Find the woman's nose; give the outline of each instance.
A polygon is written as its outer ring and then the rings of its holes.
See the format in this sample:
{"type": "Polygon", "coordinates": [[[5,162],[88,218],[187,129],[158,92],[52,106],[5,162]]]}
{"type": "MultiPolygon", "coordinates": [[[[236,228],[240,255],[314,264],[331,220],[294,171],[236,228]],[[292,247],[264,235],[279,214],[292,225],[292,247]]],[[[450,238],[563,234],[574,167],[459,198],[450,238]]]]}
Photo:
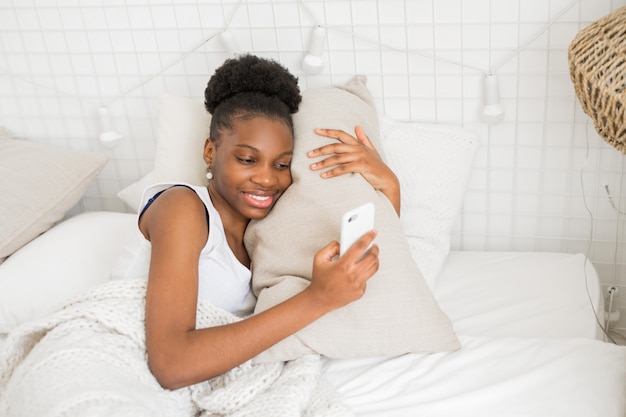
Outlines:
{"type": "Polygon", "coordinates": [[[254,173],[251,179],[254,183],[265,186],[269,186],[275,184],[277,179],[276,174],[271,166],[260,166],[254,173]]]}

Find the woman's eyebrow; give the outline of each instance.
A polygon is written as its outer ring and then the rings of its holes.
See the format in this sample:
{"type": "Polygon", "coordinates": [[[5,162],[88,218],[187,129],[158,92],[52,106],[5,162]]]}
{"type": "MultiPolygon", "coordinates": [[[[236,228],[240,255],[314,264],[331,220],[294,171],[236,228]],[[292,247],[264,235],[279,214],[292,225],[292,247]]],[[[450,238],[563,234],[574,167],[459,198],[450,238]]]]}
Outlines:
{"type": "Polygon", "coordinates": [[[235,147],[239,147],[246,148],[252,150],[256,152],[260,152],[261,151],[257,148],[251,145],[245,144],[236,144],[235,147]]]}
{"type": "MultiPolygon", "coordinates": [[[[240,147],[244,148],[249,149],[255,152],[261,152],[259,149],[251,145],[245,144],[236,144],[235,147],[240,147]]],[[[279,157],[284,156],[292,155],[293,154],[293,150],[289,150],[279,154],[279,157]]]]}

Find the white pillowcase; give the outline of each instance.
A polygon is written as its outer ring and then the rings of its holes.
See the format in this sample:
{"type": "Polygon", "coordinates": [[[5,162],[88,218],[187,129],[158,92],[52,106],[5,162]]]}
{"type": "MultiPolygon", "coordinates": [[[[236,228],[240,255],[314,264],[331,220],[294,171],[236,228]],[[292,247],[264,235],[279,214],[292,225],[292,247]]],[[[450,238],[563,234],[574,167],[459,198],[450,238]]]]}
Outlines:
{"type": "Polygon", "coordinates": [[[118,192],[117,195],[125,204],[135,212],[138,211],[144,191],[147,187],[156,183],[154,179],[155,175],[154,169],[137,181],[132,183],[118,192]]]}
{"type": "Polygon", "coordinates": [[[202,101],[166,94],[159,97],[159,104],[157,142],[155,160],[154,179],[156,183],[180,181],[184,178],[187,183],[195,185],[207,185],[206,172],[206,164],[203,158],[204,144],[209,135],[210,122],[211,118],[202,101]]]}
{"type": "Polygon", "coordinates": [[[203,158],[203,152],[204,144],[209,135],[211,116],[205,108],[203,100],[166,94],[162,94],[158,100],[158,112],[155,159],[154,169],[139,180],[122,189],[117,196],[135,211],[138,211],[143,192],[150,185],[163,182],[183,182],[195,185],[207,185],[206,172],[206,164],[203,158]]]}
{"type": "Polygon", "coordinates": [[[452,229],[461,211],[467,185],[479,143],[478,136],[467,129],[452,125],[395,122],[384,118],[380,121],[383,148],[388,164],[397,175],[401,186],[401,219],[404,231],[407,236],[413,257],[426,281],[432,289],[450,249],[450,238],[452,229]]]}
{"type": "Polygon", "coordinates": [[[21,324],[44,316],[54,311],[74,296],[109,279],[110,274],[120,253],[127,234],[135,229],[136,215],[126,213],[104,212],[85,212],[63,221],[18,250],[0,265],[0,333],[6,333],[21,324]]]}

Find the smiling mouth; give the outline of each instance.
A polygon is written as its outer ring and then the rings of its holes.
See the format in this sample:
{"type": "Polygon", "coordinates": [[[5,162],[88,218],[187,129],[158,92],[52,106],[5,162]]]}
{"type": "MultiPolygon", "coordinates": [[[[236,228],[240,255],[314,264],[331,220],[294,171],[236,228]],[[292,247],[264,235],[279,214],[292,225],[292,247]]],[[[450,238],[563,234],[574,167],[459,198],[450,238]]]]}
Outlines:
{"type": "Polygon", "coordinates": [[[244,198],[249,205],[259,208],[269,208],[273,204],[274,198],[274,194],[268,195],[262,195],[247,193],[243,193],[244,198]]]}

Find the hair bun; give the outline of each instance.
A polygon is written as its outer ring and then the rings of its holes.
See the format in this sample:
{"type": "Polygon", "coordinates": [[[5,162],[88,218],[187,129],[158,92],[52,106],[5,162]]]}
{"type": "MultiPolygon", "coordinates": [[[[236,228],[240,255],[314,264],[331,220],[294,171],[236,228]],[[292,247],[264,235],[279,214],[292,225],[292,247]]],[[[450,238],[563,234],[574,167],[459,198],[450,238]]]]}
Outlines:
{"type": "Polygon", "coordinates": [[[279,63],[270,59],[262,58],[250,54],[247,54],[228,59],[218,68],[208,82],[205,92],[205,107],[212,114],[217,106],[226,99],[239,93],[246,92],[255,92],[279,99],[286,105],[291,113],[295,113],[302,99],[297,78],[279,63]]]}

